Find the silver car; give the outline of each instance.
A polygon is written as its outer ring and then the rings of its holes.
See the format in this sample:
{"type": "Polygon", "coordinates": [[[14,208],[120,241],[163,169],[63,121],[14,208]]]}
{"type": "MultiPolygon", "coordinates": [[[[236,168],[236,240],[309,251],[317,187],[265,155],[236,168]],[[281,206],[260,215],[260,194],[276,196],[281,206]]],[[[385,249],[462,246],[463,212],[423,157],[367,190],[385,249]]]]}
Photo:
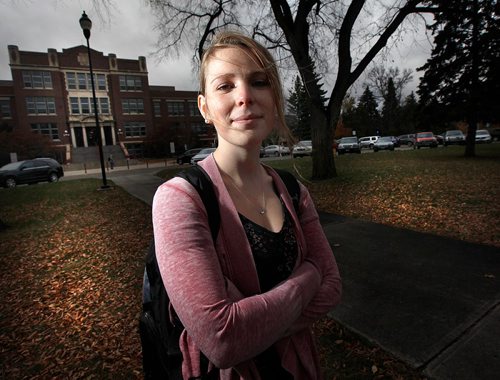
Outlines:
{"type": "Polygon", "coordinates": [[[393,151],[394,149],[394,143],[392,137],[393,136],[384,136],[386,137],[381,137],[375,142],[373,146],[373,150],[374,152],[378,152],[380,150],[389,150],[393,151]]]}
{"type": "Polygon", "coordinates": [[[337,147],[337,151],[339,155],[346,153],[356,153],[360,154],[361,152],[361,148],[359,143],[357,137],[344,137],[340,139],[337,147]]]}
{"type": "Polygon", "coordinates": [[[203,148],[199,153],[192,157],[191,162],[192,165],[197,165],[198,162],[206,158],[207,157],[217,149],[215,148],[203,148]]]}
{"type": "Polygon", "coordinates": [[[279,145],[269,145],[264,148],[264,156],[273,156],[277,157],[283,155],[288,155],[290,152],[289,148],[285,146],[279,145]]]}
{"type": "Polygon", "coordinates": [[[297,144],[293,146],[292,152],[292,156],[293,158],[298,157],[303,157],[312,155],[312,141],[310,140],[302,140],[297,143],[297,144]]]}
{"type": "Polygon", "coordinates": [[[482,129],[476,131],[475,140],[476,143],[491,143],[492,141],[492,137],[488,130],[482,129]]]}
{"type": "Polygon", "coordinates": [[[465,144],[465,136],[461,130],[448,130],[450,131],[446,131],[443,135],[443,145],[445,146],[455,144],[457,145],[461,145],[465,144]]]}

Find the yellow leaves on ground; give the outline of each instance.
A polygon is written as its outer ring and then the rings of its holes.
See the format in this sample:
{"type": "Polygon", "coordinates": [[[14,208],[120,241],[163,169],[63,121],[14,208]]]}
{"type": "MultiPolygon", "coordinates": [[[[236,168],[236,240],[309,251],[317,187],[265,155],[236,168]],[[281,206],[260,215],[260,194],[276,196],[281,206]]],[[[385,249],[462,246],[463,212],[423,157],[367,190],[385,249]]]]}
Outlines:
{"type": "MultiPolygon", "coordinates": [[[[2,233],[0,244],[0,291],[2,302],[0,314],[0,351],[3,375],[7,378],[47,379],[52,378],[84,378],[109,379],[142,377],[140,343],[137,330],[141,301],[143,258],[152,234],[150,208],[118,189],[109,192],[81,191],[77,208],[72,201],[52,202],[49,208],[44,204],[26,206],[18,205],[1,216],[12,227],[2,233]],[[34,217],[37,224],[36,231],[26,230],[21,226],[33,223],[34,217]]],[[[63,187],[67,184],[63,182],[56,185],[63,187]]]]}

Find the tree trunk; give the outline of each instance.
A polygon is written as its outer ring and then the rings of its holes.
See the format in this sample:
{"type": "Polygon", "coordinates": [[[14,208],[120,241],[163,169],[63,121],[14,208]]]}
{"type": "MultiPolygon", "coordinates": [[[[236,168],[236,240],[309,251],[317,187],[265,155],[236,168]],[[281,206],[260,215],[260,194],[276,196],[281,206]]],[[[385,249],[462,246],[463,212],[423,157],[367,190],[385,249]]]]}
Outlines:
{"type": "Polygon", "coordinates": [[[469,113],[468,122],[469,122],[466,142],[465,157],[475,157],[475,136],[477,128],[478,89],[479,77],[479,48],[478,44],[479,36],[479,13],[478,0],[474,0],[473,5],[472,25],[473,25],[472,35],[471,56],[472,54],[471,75],[471,83],[469,113]]]}
{"type": "Polygon", "coordinates": [[[311,120],[312,128],[311,128],[313,148],[313,163],[312,180],[321,180],[331,178],[337,176],[334,160],[333,149],[333,137],[332,128],[324,112],[313,106],[311,111],[311,120]]]}

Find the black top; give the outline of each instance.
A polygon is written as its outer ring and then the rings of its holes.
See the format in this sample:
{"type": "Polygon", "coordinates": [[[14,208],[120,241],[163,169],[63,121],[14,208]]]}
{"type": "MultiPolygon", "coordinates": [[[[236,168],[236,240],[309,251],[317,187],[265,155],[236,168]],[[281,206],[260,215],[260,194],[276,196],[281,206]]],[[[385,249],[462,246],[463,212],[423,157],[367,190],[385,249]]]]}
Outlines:
{"type": "Polygon", "coordinates": [[[240,214],[241,220],[251,247],[259,279],[261,291],[266,292],[290,276],[293,270],[297,257],[297,243],[293,228],[291,216],[282,202],[284,213],[284,222],[281,230],[275,233],[257,224],[240,214]]]}
{"type": "MultiPolygon", "coordinates": [[[[284,213],[284,222],[281,230],[277,233],[270,231],[245,217],[239,214],[249,242],[250,244],[256,267],[260,285],[261,291],[265,292],[271,289],[284,280],[289,277],[293,270],[297,257],[297,241],[294,232],[291,216],[281,200],[284,213]]],[[[279,357],[273,346],[256,357],[255,362],[260,374],[261,378],[265,380],[270,379],[292,379],[292,375],[281,367],[279,357]]]]}

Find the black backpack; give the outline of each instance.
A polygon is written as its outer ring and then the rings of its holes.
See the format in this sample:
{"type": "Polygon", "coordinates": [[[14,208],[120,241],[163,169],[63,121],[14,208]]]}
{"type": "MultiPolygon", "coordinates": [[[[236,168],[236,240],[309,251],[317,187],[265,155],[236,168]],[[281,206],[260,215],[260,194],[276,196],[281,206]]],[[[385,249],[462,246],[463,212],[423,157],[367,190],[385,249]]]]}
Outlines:
{"type": "MultiPolygon", "coordinates": [[[[184,328],[180,320],[175,315],[172,323],[169,314],[169,298],[163,285],[156,257],[154,239],[151,240],[147,253],[143,284],[143,310],[141,314],[139,326],[142,347],[144,378],[150,380],[157,379],[182,380],[182,354],[179,347],[179,338],[184,328]]],[[[194,166],[180,172],[176,176],[183,178],[191,184],[198,192],[206,209],[213,242],[215,242],[219,231],[220,223],[220,214],[218,204],[210,177],[200,166],[194,166]]],[[[290,195],[297,213],[299,209],[300,187],[294,176],[288,172],[275,169],[285,184],[290,195]]],[[[203,374],[199,379],[209,379],[218,378],[218,369],[208,372],[209,360],[201,353],[201,367],[203,374]]]]}

